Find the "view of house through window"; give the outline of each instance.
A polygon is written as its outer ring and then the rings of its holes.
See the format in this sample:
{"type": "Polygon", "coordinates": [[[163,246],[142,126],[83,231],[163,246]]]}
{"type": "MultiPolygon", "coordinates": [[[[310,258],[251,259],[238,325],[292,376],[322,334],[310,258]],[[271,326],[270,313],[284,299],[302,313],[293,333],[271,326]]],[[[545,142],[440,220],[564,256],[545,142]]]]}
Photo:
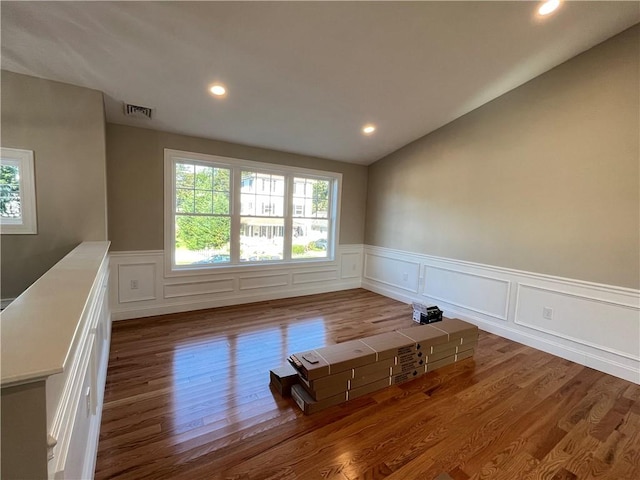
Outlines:
{"type": "Polygon", "coordinates": [[[336,213],[338,209],[338,175],[284,167],[275,171],[276,166],[239,161],[237,166],[215,161],[217,157],[205,162],[201,156],[191,162],[183,151],[177,159],[169,156],[173,197],[171,216],[173,220],[173,266],[178,267],[193,267],[315,259],[329,259],[333,257],[336,213]]]}

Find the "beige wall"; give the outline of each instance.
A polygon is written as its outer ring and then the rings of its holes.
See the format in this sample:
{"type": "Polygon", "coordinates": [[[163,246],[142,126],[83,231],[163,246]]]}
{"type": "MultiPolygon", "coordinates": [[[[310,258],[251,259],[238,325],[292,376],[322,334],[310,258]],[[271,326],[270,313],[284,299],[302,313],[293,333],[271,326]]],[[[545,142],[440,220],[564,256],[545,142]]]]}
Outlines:
{"type": "Polygon", "coordinates": [[[340,244],[363,244],[367,175],[367,168],[362,166],[205,139],[114,124],[107,124],[107,157],[109,228],[112,251],[141,250],[163,250],[163,202],[164,148],[224,156],[228,157],[343,173],[340,244]]]}
{"type": "Polygon", "coordinates": [[[640,202],[639,193],[640,133],[639,63],[640,27],[636,26],[405,147],[370,166],[365,240],[367,244],[632,288],[640,288],[640,202]]]}
{"type": "Polygon", "coordinates": [[[82,241],[107,239],[106,191],[105,123],[102,92],[3,71],[1,75],[1,143],[3,147],[34,150],[38,233],[34,235],[1,235],[1,256],[2,298],[11,298],[18,295],[82,241]]]}

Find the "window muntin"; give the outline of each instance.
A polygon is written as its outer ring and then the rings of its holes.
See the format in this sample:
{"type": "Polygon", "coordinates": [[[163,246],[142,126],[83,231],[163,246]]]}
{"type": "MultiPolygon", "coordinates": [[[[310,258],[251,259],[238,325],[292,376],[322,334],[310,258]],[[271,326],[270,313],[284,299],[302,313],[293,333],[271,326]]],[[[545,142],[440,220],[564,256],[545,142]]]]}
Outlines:
{"type": "Polygon", "coordinates": [[[333,260],[337,230],[341,174],[316,171],[171,150],[165,150],[167,200],[165,206],[167,223],[166,230],[167,272],[229,266],[321,260],[333,260]]]}
{"type": "Polygon", "coordinates": [[[0,148],[0,226],[3,234],[37,234],[35,186],[33,151],[7,148],[0,148]]]}

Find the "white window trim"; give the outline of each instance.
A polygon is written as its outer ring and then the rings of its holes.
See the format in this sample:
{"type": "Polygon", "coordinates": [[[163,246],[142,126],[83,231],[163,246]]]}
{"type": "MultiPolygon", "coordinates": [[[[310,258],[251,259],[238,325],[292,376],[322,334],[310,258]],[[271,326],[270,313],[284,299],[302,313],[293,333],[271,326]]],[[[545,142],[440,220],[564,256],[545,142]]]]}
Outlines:
{"type": "Polygon", "coordinates": [[[37,234],[36,195],[35,184],[34,161],[34,155],[33,151],[28,150],[0,147],[0,155],[2,164],[11,164],[18,165],[20,172],[20,198],[22,219],[17,221],[13,219],[4,219],[0,218],[0,230],[2,234],[37,234]]]}
{"type": "MultiPolygon", "coordinates": [[[[201,275],[226,272],[280,269],[295,265],[336,265],[339,236],[342,177],[341,173],[309,169],[269,163],[258,162],[234,158],[169,149],[164,149],[164,271],[166,277],[201,275]],[[250,262],[239,264],[176,266],[174,256],[175,225],[174,220],[174,202],[175,196],[174,173],[175,163],[180,160],[199,163],[210,166],[213,162],[218,166],[232,169],[232,181],[236,183],[234,169],[243,168],[290,176],[297,175],[309,178],[330,179],[336,181],[332,194],[336,197],[332,204],[332,211],[329,219],[329,229],[331,233],[328,237],[333,239],[328,248],[326,258],[289,259],[270,262],[250,262]]],[[[231,185],[231,194],[234,198],[231,203],[232,233],[239,230],[239,224],[234,228],[234,221],[239,222],[240,212],[239,198],[240,190],[231,185]],[[238,210],[237,215],[234,209],[238,210]]],[[[287,209],[292,210],[292,196],[288,195],[285,199],[287,209]]],[[[284,244],[285,250],[291,248],[291,241],[285,235],[284,244]]]]}

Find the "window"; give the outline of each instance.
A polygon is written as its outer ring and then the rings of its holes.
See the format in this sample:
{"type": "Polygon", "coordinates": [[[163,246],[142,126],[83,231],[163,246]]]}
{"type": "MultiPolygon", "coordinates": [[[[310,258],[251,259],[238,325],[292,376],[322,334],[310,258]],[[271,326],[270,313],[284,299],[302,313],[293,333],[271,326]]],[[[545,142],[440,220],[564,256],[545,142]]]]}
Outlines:
{"type": "Polygon", "coordinates": [[[332,173],[170,150],[165,151],[165,240],[167,263],[171,271],[189,270],[214,267],[316,260],[333,260],[337,235],[337,221],[341,175],[332,173]]]}
{"type": "Polygon", "coordinates": [[[35,186],[34,163],[33,151],[7,148],[0,148],[0,217],[1,233],[6,234],[37,234],[35,186]]]}

